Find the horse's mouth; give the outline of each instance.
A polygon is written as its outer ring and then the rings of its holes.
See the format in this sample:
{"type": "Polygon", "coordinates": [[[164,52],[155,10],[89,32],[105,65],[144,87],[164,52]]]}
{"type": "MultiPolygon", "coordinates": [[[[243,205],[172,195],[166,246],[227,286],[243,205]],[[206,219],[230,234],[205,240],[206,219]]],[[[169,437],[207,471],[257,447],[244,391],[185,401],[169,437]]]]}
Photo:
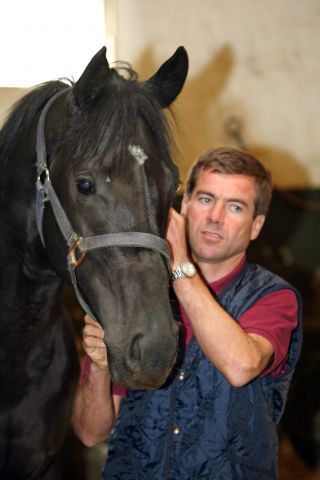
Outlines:
{"type": "Polygon", "coordinates": [[[125,376],[119,375],[115,372],[110,371],[113,381],[118,385],[133,389],[149,389],[151,390],[159,388],[164,384],[172,369],[169,368],[164,371],[155,373],[153,372],[132,372],[132,374],[128,375],[128,372],[125,376]]]}

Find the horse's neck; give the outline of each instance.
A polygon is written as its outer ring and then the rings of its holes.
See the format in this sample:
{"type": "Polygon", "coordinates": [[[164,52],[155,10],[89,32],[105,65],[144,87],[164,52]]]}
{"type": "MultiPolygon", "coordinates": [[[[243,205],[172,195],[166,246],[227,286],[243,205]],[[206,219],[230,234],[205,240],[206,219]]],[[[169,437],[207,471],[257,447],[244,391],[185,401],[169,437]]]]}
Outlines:
{"type": "Polygon", "coordinates": [[[31,233],[29,228],[29,239],[26,231],[18,231],[12,236],[9,228],[1,235],[0,244],[1,278],[1,294],[2,310],[10,314],[18,320],[24,316],[27,320],[29,316],[29,311],[43,313],[44,308],[47,308],[52,298],[56,296],[62,281],[55,273],[47,261],[45,253],[42,248],[38,236],[35,232],[31,233]],[[15,235],[19,237],[18,240],[14,238],[15,235]]]}
{"type": "Polygon", "coordinates": [[[0,211],[0,245],[1,285],[2,289],[13,299],[17,299],[20,303],[36,296],[40,298],[46,303],[57,291],[62,281],[55,273],[49,262],[45,251],[42,246],[37,228],[35,203],[36,195],[36,179],[35,156],[34,151],[28,155],[19,149],[4,163],[0,165],[0,194],[1,198],[0,211]],[[20,291],[24,292],[20,300],[20,291]]]}

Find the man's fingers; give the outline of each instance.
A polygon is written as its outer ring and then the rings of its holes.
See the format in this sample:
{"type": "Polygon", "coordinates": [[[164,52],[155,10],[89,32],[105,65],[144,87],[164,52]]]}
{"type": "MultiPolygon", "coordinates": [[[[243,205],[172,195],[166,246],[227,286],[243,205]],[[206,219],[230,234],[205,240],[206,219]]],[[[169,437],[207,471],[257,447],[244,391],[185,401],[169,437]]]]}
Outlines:
{"type": "Polygon", "coordinates": [[[106,349],[103,339],[100,339],[96,337],[88,336],[84,336],[83,341],[83,342],[85,346],[102,348],[106,349]]]}
{"type": "Polygon", "coordinates": [[[86,336],[91,336],[103,339],[104,337],[104,330],[102,329],[98,329],[96,326],[90,325],[87,324],[83,329],[83,335],[86,336]]]}
{"type": "Polygon", "coordinates": [[[107,353],[106,346],[104,342],[104,331],[100,324],[86,314],[84,318],[84,326],[82,334],[82,345],[84,350],[94,364],[101,369],[105,369],[108,365],[107,353]]]}
{"type": "Polygon", "coordinates": [[[86,325],[90,325],[94,326],[99,329],[103,330],[100,324],[87,314],[84,317],[84,321],[86,325]]]}
{"type": "Polygon", "coordinates": [[[98,367],[102,369],[104,369],[109,366],[108,365],[108,361],[106,351],[105,349],[94,347],[86,347],[85,350],[87,355],[88,355],[92,362],[94,364],[98,367]]]}

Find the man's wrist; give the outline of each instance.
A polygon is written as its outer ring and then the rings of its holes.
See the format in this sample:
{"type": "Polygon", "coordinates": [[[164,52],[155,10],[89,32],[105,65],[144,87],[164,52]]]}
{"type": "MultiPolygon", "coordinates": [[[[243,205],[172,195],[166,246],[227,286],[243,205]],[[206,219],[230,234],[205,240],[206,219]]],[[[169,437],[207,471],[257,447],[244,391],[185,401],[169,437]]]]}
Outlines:
{"type": "Polygon", "coordinates": [[[184,260],[173,267],[171,275],[171,281],[173,282],[179,279],[184,278],[191,278],[195,276],[197,272],[196,268],[193,263],[192,263],[188,260],[184,260]]]}
{"type": "Polygon", "coordinates": [[[90,367],[90,373],[92,373],[96,375],[105,375],[110,376],[108,364],[104,365],[100,365],[92,361],[90,367]]]}

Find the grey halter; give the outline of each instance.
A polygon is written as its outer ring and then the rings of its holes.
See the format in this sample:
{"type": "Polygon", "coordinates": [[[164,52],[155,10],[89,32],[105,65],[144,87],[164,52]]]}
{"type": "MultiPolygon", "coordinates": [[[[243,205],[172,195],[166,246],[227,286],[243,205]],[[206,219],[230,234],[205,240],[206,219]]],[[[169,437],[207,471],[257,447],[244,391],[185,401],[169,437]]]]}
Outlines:
{"type": "Polygon", "coordinates": [[[169,268],[170,260],[170,255],[168,246],[165,240],[160,237],[153,234],[141,232],[122,232],[111,234],[104,234],[95,236],[83,237],[79,236],[74,230],[59,200],[51,182],[47,158],[45,135],[44,131],[46,115],[51,106],[56,99],[66,92],[67,88],[55,94],[46,104],[40,116],[37,128],[37,139],[36,143],[37,163],[37,178],[36,185],[37,189],[36,214],[38,229],[43,244],[44,246],[43,229],[43,217],[45,202],[50,202],[56,220],[69,248],[67,256],[67,262],[72,284],[79,302],[82,307],[91,317],[95,318],[90,308],[80,293],[77,282],[76,273],[76,269],[83,261],[88,251],[104,247],[116,246],[119,247],[140,247],[154,250],[160,253],[165,259],[169,268]]]}

